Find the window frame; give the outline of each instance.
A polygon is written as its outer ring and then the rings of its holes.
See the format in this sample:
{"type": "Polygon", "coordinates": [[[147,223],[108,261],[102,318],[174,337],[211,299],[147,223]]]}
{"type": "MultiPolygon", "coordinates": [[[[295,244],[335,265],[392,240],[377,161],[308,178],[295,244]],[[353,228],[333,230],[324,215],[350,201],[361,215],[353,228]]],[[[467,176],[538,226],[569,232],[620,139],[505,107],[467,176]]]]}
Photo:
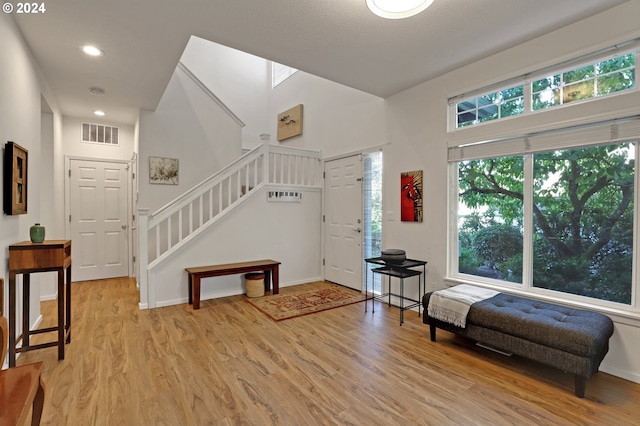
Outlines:
{"type": "Polygon", "coordinates": [[[495,121],[524,114],[526,110],[526,105],[527,93],[525,84],[518,84],[514,86],[507,86],[470,98],[463,99],[455,103],[454,107],[456,128],[459,129],[495,121]],[[523,106],[521,113],[503,116],[502,109],[502,104],[516,101],[522,99],[523,106]],[[495,107],[496,111],[497,117],[480,121],[479,117],[482,110],[487,110],[491,107],[495,107]],[[469,114],[474,113],[477,122],[469,121],[464,122],[469,124],[458,127],[458,117],[464,114],[469,114]],[[507,99],[502,99],[502,92],[514,90],[519,88],[523,91],[521,95],[512,97],[507,99]],[[480,105],[480,100],[496,95],[501,99],[499,103],[492,102],[480,105]],[[458,106],[464,103],[469,104],[473,103],[474,107],[463,110],[462,113],[458,111],[458,106]]]}
{"type": "Polygon", "coordinates": [[[585,62],[578,65],[562,69],[532,78],[526,83],[529,87],[530,91],[529,104],[530,112],[533,113],[555,109],[559,107],[572,105],[588,101],[623,93],[627,93],[638,89],[638,61],[640,58],[640,51],[632,49],[618,54],[605,56],[593,61],[585,62]],[[603,73],[597,71],[596,65],[623,56],[634,55],[634,87],[615,91],[610,93],[598,94],[598,81],[603,77],[632,69],[628,67],[614,71],[603,73]],[[545,78],[552,78],[556,76],[559,76],[559,85],[554,89],[559,91],[560,103],[543,108],[534,109],[533,97],[538,93],[542,93],[544,91],[533,91],[533,84],[545,78]],[[591,96],[580,99],[565,101],[565,92],[568,87],[574,86],[586,82],[592,82],[592,89],[594,93],[591,96]],[[593,75],[587,78],[568,82],[565,81],[565,74],[583,69],[588,67],[593,67],[593,75]]]}
{"type": "MultiPolygon", "coordinates": [[[[632,46],[619,51],[614,47],[615,53],[611,53],[609,48],[605,53],[586,55],[586,58],[573,60],[560,64],[515,77],[511,79],[449,98],[448,102],[450,122],[448,127],[450,132],[455,132],[466,129],[506,120],[515,117],[522,117],[581,104],[598,100],[630,93],[640,90],[640,74],[639,69],[640,63],[640,41],[636,40],[629,42],[632,46]],[[599,95],[595,95],[581,99],[568,102],[561,101],[557,104],[544,108],[534,109],[534,96],[537,92],[533,92],[533,83],[545,78],[560,75],[562,81],[562,76],[566,73],[579,70],[586,67],[595,65],[618,57],[626,56],[631,54],[635,55],[634,78],[634,87],[599,95]],[[523,85],[523,111],[518,114],[500,117],[500,105],[498,105],[498,117],[490,120],[473,122],[462,126],[458,126],[458,105],[467,102],[475,101],[476,105],[474,111],[478,111],[477,99],[505,90],[509,90],[523,85]]],[[[593,77],[585,81],[592,80],[595,93],[600,74],[594,73],[593,77]]],[[[558,88],[563,89],[569,85],[562,84],[558,88]]],[[[579,84],[578,80],[570,84],[579,84]]],[[[559,96],[562,98],[562,89],[559,96]]]]}
{"type": "Polygon", "coordinates": [[[638,220],[640,216],[640,175],[638,168],[640,161],[640,115],[628,121],[615,120],[593,125],[586,125],[559,131],[543,132],[523,138],[475,144],[469,144],[472,149],[465,153],[466,147],[453,147],[449,149],[448,171],[449,179],[448,202],[449,206],[446,280],[458,283],[467,283],[537,298],[545,300],[622,314],[640,320],[640,240],[638,220]],[[619,143],[635,142],[635,149],[633,235],[632,297],[630,305],[536,287],[533,284],[533,184],[533,158],[535,153],[547,151],[551,149],[567,149],[619,143]],[[459,257],[458,212],[459,206],[458,165],[460,161],[485,158],[507,157],[508,156],[524,156],[523,219],[523,266],[522,283],[516,283],[473,275],[459,272],[459,257]],[[622,128],[621,135],[616,134],[622,128]],[[567,142],[561,142],[565,137],[567,142]],[[614,133],[619,137],[613,138],[614,133]]]}
{"type": "Polygon", "coordinates": [[[272,89],[274,89],[295,74],[298,70],[298,69],[282,64],[272,61],[271,64],[272,89]]]}

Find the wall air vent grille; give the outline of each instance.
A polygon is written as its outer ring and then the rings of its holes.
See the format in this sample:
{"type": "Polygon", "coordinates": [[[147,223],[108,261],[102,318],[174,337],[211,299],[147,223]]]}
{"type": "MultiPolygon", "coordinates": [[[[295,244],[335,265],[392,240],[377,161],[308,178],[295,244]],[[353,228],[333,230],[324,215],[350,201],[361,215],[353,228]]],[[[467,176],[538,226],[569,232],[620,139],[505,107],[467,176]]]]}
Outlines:
{"type": "Polygon", "coordinates": [[[285,202],[302,203],[302,192],[296,191],[268,191],[267,196],[267,202],[285,202]]]}
{"type": "Polygon", "coordinates": [[[82,142],[105,144],[110,145],[119,145],[119,129],[116,127],[87,123],[82,123],[82,142]]]}

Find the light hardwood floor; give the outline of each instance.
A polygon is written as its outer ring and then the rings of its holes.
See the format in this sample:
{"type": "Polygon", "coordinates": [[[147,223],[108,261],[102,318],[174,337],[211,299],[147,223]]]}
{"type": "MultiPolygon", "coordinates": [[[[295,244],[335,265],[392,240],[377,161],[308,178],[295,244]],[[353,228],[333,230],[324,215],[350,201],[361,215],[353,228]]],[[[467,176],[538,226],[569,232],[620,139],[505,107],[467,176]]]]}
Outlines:
{"type": "MultiPolygon", "coordinates": [[[[144,311],[137,310],[138,296],[133,279],[119,279],[74,283],[72,295],[72,341],[66,348],[66,359],[58,362],[56,347],[24,353],[17,365],[43,360],[46,391],[43,425],[230,425],[235,424],[282,425],[633,425],[640,419],[640,385],[601,372],[587,382],[585,400],[573,396],[573,376],[517,358],[508,358],[479,348],[442,330],[435,344],[429,340],[429,329],[414,312],[406,312],[404,326],[399,325],[399,309],[377,303],[375,313],[365,313],[362,303],[279,322],[272,321],[239,296],[204,301],[197,312],[187,304],[144,311]]],[[[54,316],[55,303],[43,302],[44,322],[50,323],[54,316]]]]}

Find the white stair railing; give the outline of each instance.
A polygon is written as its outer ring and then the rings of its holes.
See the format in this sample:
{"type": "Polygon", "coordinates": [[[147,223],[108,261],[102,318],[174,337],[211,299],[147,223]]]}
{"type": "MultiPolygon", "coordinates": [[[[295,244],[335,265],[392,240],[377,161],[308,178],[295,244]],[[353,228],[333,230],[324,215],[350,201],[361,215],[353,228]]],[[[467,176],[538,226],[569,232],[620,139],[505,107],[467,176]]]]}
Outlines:
{"type": "Polygon", "coordinates": [[[167,259],[199,234],[208,228],[266,185],[294,187],[322,187],[322,164],[319,152],[271,145],[268,142],[269,135],[262,135],[263,144],[246,153],[237,160],[150,215],[149,210],[144,208],[138,208],[139,245],[139,275],[141,294],[141,308],[149,307],[142,300],[149,300],[149,292],[153,291],[147,277],[149,271],[167,259]]]}

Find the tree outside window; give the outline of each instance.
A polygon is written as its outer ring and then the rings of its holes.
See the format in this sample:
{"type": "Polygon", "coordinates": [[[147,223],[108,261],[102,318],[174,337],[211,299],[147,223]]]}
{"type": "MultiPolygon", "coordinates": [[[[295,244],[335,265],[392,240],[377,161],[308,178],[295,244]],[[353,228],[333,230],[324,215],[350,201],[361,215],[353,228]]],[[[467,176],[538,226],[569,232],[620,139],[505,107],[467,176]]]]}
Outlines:
{"type": "Polygon", "coordinates": [[[633,144],[627,143],[535,154],[534,159],[534,199],[533,206],[534,224],[533,243],[534,253],[533,286],[627,304],[631,304],[633,238],[634,168],[635,148],[633,144]]]}
{"type": "Polygon", "coordinates": [[[520,283],[523,279],[523,244],[530,244],[533,254],[532,283],[534,287],[579,295],[619,303],[630,304],[632,286],[635,143],[621,143],[576,149],[558,150],[534,155],[532,160],[533,174],[533,196],[531,212],[524,212],[524,156],[505,157],[459,162],[459,207],[458,248],[458,271],[462,273],[520,283]],[[532,218],[533,227],[528,242],[524,242],[524,214],[532,218]]]}

